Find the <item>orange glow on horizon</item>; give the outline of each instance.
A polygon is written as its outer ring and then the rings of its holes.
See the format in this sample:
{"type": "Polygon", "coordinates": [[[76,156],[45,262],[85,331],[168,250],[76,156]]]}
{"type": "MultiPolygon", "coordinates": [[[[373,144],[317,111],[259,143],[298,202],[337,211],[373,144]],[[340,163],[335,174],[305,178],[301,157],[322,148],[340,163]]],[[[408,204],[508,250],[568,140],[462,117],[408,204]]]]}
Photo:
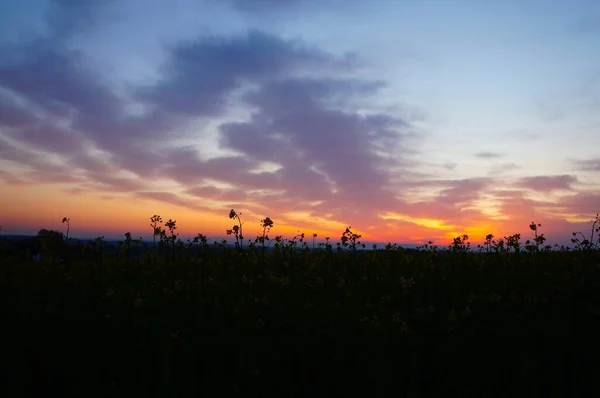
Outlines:
{"type": "MultiPolygon", "coordinates": [[[[134,236],[151,237],[150,217],[156,214],[160,215],[165,223],[169,219],[176,220],[180,237],[187,239],[201,233],[209,237],[210,241],[225,238],[232,242],[233,236],[226,236],[225,232],[237,222],[228,218],[229,209],[198,211],[153,199],[129,197],[126,193],[89,193],[76,195],[62,191],[59,187],[29,185],[17,188],[10,187],[0,199],[0,206],[4,211],[4,217],[0,222],[3,227],[2,233],[9,234],[18,229],[36,233],[40,228],[64,230],[65,226],[60,222],[64,216],[71,218],[71,237],[118,236],[130,231],[134,236]]],[[[514,208],[510,214],[500,218],[469,210],[461,220],[459,211],[451,223],[437,218],[389,212],[379,214],[379,219],[365,218],[361,223],[360,214],[351,227],[354,233],[362,234],[362,242],[376,242],[420,245],[430,240],[439,245],[449,245],[456,236],[468,235],[472,246],[483,243],[487,234],[493,234],[496,239],[520,232],[524,241],[532,238],[528,226],[532,217],[525,214],[527,209],[514,208]]],[[[338,242],[347,225],[344,221],[338,221],[329,214],[317,216],[307,210],[283,211],[260,205],[252,205],[248,211],[240,204],[234,209],[242,214],[244,237],[245,242],[263,233],[259,221],[268,215],[274,222],[274,228],[267,234],[272,238],[280,234],[288,240],[304,232],[306,241],[310,244],[313,234],[317,234],[316,241],[322,241],[329,236],[333,244],[338,242]]],[[[543,220],[541,232],[550,237],[572,222],[582,223],[590,220],[583,215],[564,212],[560,209],[549,226],[543,220]]],[[[578,224],[573,224],[573,231],[581,229],[578,224]]]]}

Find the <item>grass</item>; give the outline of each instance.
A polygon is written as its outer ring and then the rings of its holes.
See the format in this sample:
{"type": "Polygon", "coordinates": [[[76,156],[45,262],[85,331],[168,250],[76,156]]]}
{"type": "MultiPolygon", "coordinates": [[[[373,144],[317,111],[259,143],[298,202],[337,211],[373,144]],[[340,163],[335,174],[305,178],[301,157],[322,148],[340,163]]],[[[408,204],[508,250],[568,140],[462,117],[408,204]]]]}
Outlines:
{"type": "Polygon", "coordinates": [[[522,245],[515,235],[499,242],[488,236],[483,245],[472,250],[467,236],[459,237],[444,251],[429,243],[416,252],[390,245],[381,250],[361,250],[360,236],[347,229],[336,247],[328,241],[315,248],[300,235],[289,240],[266,236],[274,222],[269,217],[261,221],[262,233],[252,244],[241,246],[241,220],[236,212],[237,246],[230,248],[222,242],[211,243],[201,234],[185,243],[176,237],[176,222],[169,219],[166,233],[159,215],[151,218],[157,240],[156,248],[126,235],[120,246],[110,251],[101,239],[85,246],[65,245],[64,235],[49,230],[36,240],[45,255],[40,263],[5,248],[0,269],[0,308],[4,346],[1,358],[4,396],[203,396],[341,396],[352,395],[417,397],[588,396],[597,384],[600,325],[600,252],[593,236],[574,236],[574,248],[543,248],[538,224],[532,223],[535,241],[522,245]]]}

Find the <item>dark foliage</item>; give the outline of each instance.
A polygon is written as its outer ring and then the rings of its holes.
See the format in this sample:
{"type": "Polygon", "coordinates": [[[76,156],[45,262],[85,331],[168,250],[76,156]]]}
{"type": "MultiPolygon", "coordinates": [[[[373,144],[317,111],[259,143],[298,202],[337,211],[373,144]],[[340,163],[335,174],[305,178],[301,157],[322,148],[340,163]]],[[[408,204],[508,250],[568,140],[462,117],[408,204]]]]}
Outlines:
{"type": "Polygon", "coordinates": [[[600,348],[600,252],[587,246],[578,250],[470,250],[463,235],[445,252],[429,244],[420,251],[407,251],[389,244],[385,250],[355,251],[352,246],[336,251],[328,244],[323,251],[276,242],[266,254],[262,244],[230,247],[209,244],[203,234],[183,245],[170,243],[145,249],[127,234],[123,242],[109,250],[101,238],[77,248],[47,231],[36,238],[45,255],[41,262],[4,253],[0,270],[0,311],[2,318],[1,396],[238,396],[442,396],[446,397],[563,396],[588,396],[594,388],[600,367],[597,360],[600,348]]]}

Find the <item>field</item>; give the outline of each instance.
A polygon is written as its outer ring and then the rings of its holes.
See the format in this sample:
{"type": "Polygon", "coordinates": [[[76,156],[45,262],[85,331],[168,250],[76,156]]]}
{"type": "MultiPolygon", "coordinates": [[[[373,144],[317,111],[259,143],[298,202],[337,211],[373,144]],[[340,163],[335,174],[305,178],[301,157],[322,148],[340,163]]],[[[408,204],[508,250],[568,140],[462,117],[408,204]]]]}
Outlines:
{"type": "Polygon", "coordinates": [[[349,395],[418,397],[587,396],[596,388],[600,366],[600,253],[594,237],[586,241],[575,239],[573,248],[542,248],[543,239],[500,245],[491,238],[479,248],[470,248],[467,237],[459,237],[445,250],[429,244],[414,252],[394,246],[362,249],[359,236],[347,229],[339,243],[313,246],[311,239],[268,239],[268,225],[252,245],[242,244],[241,229],[231,229],[238,246],[210,243],[201,235],[185,244],[155,218],[156,243],[134,241],[129,234],[114,251],[104,247],[101,239],[85,246],[65,245],[66,237],[55,231],[45,231],[36,241],[45,257],[39,262],[3,247],[0,271],[0,310],[2,314],[2,396],[151,396],[170,397],[193,396],[344,396],[349,395]]]}

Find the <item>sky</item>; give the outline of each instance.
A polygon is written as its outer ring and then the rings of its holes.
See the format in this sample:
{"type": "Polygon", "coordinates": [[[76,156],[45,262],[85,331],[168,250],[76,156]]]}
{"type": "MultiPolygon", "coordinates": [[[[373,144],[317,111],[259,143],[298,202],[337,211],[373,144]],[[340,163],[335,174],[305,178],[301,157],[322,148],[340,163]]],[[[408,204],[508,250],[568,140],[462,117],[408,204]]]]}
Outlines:
{"type": "Polygon", "coordinates": [[[275,221],[271,234],[292,237],[299,232],[338,239],[348,225],[368,242],[424,243],[431,240],[442,245],[465,233],[475,245],[491,232],[496,238],[517,233],[531,239],[530,222],[540,223],[549,243],[569,243],[573,231],[587,232],[600,207],[600,1],[590,0],[421,0],[102,0],[7,0],[0,3],[0,223],[3,234],[35,234],[41,228],[63,230],[62,217],[71,218],[71,237],[151,236],[150,216],[176,220],[180,236],[206,235],[219,240],[234,223],[227,217],[231,208],[242,214],[246,239],[260,234],[260,220],[267,216],[275,221]]]}

